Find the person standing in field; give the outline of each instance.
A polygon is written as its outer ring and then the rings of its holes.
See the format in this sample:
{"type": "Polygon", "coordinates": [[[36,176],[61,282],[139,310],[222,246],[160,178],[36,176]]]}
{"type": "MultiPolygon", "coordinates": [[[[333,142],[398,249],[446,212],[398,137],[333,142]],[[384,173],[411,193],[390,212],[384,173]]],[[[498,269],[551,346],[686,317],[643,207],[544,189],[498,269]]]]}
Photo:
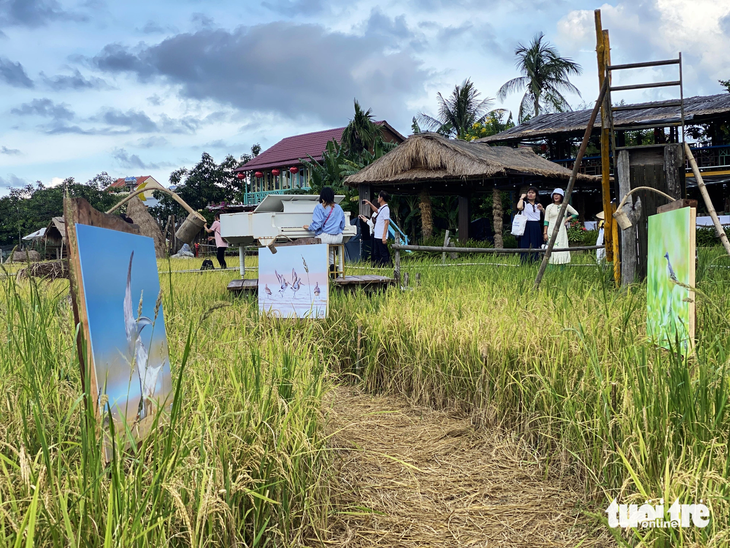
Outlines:
{"type": "MultiPolygon", "coordinates": [[[[566,218],[562,224],[558,227],[556,226],[559,212],[564,198],[564,192],[561,188],[556,188],[551,195],[552,199],[552,203],[546,208],[545,213],[543,239],[547,243],[555,230],[558,230],[554,248],[568,248],[569,244],[566,227],[572,219],[577,219],[579,214],[570,204],[567,205],[566,218]]],[[[569,250],[564,252],[551,253],[549,261],[550,264],[565,264],[570,262],[571,258],[569,250]]]]}
{"type": "MultiPolygon", "coordinates": [[[[309,225],[305,225],[303,228],[314,233],[315,237],[318,237],[323,244],[341,244],[343,240],[343,232],[345,228],[345,216],[341,207],[335,203],[335,196],[332,187],[324,187],[321,192],[319,198],[319,202],[314,209],[312,221],[309,225]]],[[[329,256],[330,271],[334,271],[334,249],[330,249],[329,256]]]]}
{"type": "Polygon", "coordinates": [[[387,191],[381,190],[378,195],[378,203],[379,207],[374,206],[371,202],[364,200],[377,215],[374,228],[374,237],[372,253],[373,266],[385,266],[390,264],[390,254],[387,246],[388,230],[390,222],[390,212],[388,203],[390,196],[387,191]]]}
{"type": "MultiPolygon", "coordinates": [[[[519,247],[525,249],[539,249],[543,242],[541,231],[541,217],[544,211],[543,206],[537,201],[538,197],[538,190],[534,187],[530,187],[526,193],[522,194],[517,204],[517,209],[525,216],[527,220],[524,233],[520,238],[519,247]]],[[[522,262],[533,262],[537,260],[537,253],[522,253],[521,258],[522,262]]]]}
{"type": "Polygon", "coordinates": [[[214,216],[214,222],[209,229],[206,222],[204,227],[207,233],[213,233],[214,237],[208,237],[208,241],[214,239],[217,251],[217,259],[221,268],[226,270],[227,266],[225,259],[225,252],[228,246],[228,245],[222,237],[221,235],[220,218],[220,214],[216,213],[214,216]]]}

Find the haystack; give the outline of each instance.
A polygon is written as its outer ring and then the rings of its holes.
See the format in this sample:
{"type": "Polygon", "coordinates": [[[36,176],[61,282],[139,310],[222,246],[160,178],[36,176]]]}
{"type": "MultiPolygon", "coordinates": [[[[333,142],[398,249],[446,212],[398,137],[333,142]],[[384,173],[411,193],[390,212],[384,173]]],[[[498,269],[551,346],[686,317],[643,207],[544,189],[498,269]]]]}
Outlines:
{"type": "Polygon", "coordinates": [[[165,254],[165,240],[159,226],[155,220],[149,213],[146,207],[138,197],[134,197],[127,203],[127,214],[139,228],[142,235],[152,238],[154,241],[156,258],[164,258],[165,254]]]}
{"type": "MultiPolygon", "coordinates": [[[[377,186],[390,186],[402,184],[427,184],[439,181],[470,182],[483,185],[488,179],[504,179],[514,177],[538,177],[558,181],[568,181],[571,171],[536,154],[530,149],[518,149],[449,139],[434,133],[414,134],[395,149],[357,173],[344,179],[347,185],[371,184],[377,186]]],[[[578,181],[596,183],[598,179],[592,176],[579,174],[578,181]]]]}
{"type": "Polygon", "coordinates": [[[40,253],[34,250],[22,251],[15,250],[11,257],[10,262],[37,262],[41,260],[40,253]]]}

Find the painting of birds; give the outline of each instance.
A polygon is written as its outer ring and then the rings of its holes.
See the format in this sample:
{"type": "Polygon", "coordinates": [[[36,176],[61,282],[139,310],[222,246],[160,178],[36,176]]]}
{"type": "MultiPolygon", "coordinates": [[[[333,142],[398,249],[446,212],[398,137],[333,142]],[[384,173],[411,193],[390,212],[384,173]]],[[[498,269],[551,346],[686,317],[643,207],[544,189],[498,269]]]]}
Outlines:
{"type": "Polygon", "coordinates": [[[142,338],[142,332],[144,328],[153,324],[149,318],[142,316],[135,318],[133,313],[131,287],[134,250],[130,256],[125,294],[123,304],[124,322],[128,348],[132,357],[132,366],[137,370],[140,386],[140,403],[137,417],[141,419],[149,414],[157,383],[158,376],[165,362],[155,366],[149,365],[149,352],[142,338]]]}
{"type": "Polygon", "coordinates": [[[270,289],[269,287],[268,289],[268,284],[266,284],[264,289],[267,296],[270,297],[271,297],[272,293],[270,289]]]}
{"type": "Polygon", "coordinates": [[[318,297],[320,296],[321,291],[317,282],[313,291],[315,296],[318,297]]]}
{"type": "Polygon", "coordinates": [[[671,280],[678,283],[678,279],[673,268],[669,257],[669,253],[667,251],[664,255],[665,260],[666,258],[667,264],[668,274],[671,280]]]}
{"type": "Polygon", "coordinates": [[[294,293],[295,297],[296,296],[296,292],[301,288],[301,284],[302,280],[298,276],[294,268],[292,270],[292,279],[291,288],[294,293]]]}
{"type": "Polygon", "coordinates": [[[287,281],[283,275],[278,274],[278,273],[275,269],[275,273],[277,280],[278,280],[280,285],[279,293],[283,298],[283,295],[289,285],[288,281],[287,281]]]}

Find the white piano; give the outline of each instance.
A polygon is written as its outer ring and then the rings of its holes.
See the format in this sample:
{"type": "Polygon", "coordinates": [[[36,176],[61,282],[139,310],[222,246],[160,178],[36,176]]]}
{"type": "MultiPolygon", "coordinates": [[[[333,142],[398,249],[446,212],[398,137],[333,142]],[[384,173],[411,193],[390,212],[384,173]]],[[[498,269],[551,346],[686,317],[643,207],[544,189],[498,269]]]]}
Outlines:
{"type": "MultiPolygon", "coordinates": [[[[244,247],[252,245],[256,242],[263,247],[278,242],[314,237],[313,233],[302,227],[311,223],[313,212],[319,200],[318,195],[291,195],[267,195],[253,212],[222,214],[220,220],[222,237],[231,244],[239,246],[239,253],[242,278],[245,272],[244,259],[244,247]]],[[[350,224],[350,213],[345,211],[345,228],[343,234],[343,244],[356,235],[357,227],[350,224]]],[[[344,199],[344,195],[335,195],[335,202],[339,204],[344,199]]]]}

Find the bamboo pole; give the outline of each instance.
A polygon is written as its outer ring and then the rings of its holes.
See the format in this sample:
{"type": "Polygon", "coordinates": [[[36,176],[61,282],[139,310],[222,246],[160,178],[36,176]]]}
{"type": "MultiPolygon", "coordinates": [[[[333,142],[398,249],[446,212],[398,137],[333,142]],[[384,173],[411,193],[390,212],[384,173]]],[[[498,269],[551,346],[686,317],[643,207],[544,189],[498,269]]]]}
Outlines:
{"type": "MultiPolygon", "coordinates": [[[[598,111],[606,94],[608,86],[608,79],[604,79],[599,96],[593,109],[585,131],[584,135],[565,194],[563,202],[559,211],[557,220],[556,227],[551,236],[536,278],[534,285],[534,289],[538,289],[546,268],[556,240],[559,232],[559,226],[563,221],[565,214],[573,189],[579,168],[581,162],[587,146],[598,111]]],[[[604,224],[604,237],[608,231],[604,224]]],[[[608,214],[603,216],[608,219],[608,214]]]]}
{"type": "MultiPolygon", "coordinates": [[[[605,214],[604,229],[604,242],[606,250],[606,260],[610,262],[614,261],[613,231],[612,226],[614,222],[610,215],[611,210],[610,177],[610,153],[609,144],[610,140],[609,121],[609,112],[610,106],[607,93],[601,102],[601,135],[600,140],[602,175],[602,201],[605,214]]],[[[607,32],[603,33],[601,18],[601,11],[599,9],[594,11],[596,35],[596,47],[598,66],[599,87],[603,88],[604,80],[610,80],[607,74],[606,67],[608,63],[609,48],[607,32]]]]}
{"type": "Polygon", "coordinates": [[[168,194],[190,214],[204,221],[206,220],[201,214],[194,210],[181,198],[175,193],[167,189],[161,187],[159,188],[148,188],[137,190],[131,193],[121,201],[108,210],[106,213],[110,214],[136,196],[145,192],[152,191],[159,191],[168,194]]]}
{"type": "Polygon", "coordinates": [[[685,141],[685,151],[689,162],[696,179],[699,188],[707,209],[711,217],[718,236],[720,239],[727,253],[730,255],[730,243],[717,215],[709,195],[706,188],[701,174],[688,144],[685,141]]]}

